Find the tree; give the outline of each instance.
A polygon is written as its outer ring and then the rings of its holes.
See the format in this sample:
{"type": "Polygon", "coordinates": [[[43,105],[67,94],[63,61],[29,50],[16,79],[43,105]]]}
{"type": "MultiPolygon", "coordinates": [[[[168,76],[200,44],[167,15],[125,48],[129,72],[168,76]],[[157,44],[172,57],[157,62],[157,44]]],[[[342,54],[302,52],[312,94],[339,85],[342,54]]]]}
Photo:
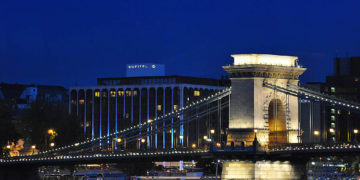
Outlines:
{"type": "Polygon", "coordinates": [[[81,130],[79,121],[76,116],[70,115],[65,107],[58,104],[54,104],[43,102],[36,102],[31,105],[31,107],[23,112],[19,117],[19,121],[21,121],[23,125],[23,135],[31,140],[31,144],[35,144],[41,149],[48,149],[50,142],[48,131],[49,129],[53,129],[56,133],[55,142],[56,146],[61,146],[71,144],[80,140],[81,134],[81,130]]]}
{"type": "Polygon", "coordinates": [[[4,101],[0,100],[0,146],[3,147],[9,142],[7,141],[14,141],[17,139],[18,135],[14,123],[12,122],[13,118],[13,113],[11,109],[8,104],[4,101]]]}

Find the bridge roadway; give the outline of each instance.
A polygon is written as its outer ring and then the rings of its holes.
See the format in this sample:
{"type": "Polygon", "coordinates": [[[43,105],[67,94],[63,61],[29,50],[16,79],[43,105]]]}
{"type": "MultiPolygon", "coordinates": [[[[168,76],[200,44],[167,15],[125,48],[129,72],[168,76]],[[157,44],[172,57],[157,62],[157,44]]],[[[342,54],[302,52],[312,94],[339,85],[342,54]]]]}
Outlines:
{"type": "Polygon", "coordinates": [[[199,161],[200,160],[210,161],[235,160],[245,160],[256,161],[260,160],[301,161],[305,162],[311,158],[314,157],[339,156],[359,154],[360,152],[360,145],[348,144],[320,145],[316,144],[308,145],[286,145],[268,150],[265,151],[261,150],[254,151],[252,146],[245,149],[238,147],[233,148],[229,147],[223,148],[215,148],[211,150],[197,149],[192,149],[161,151],[126,151],[104,152],[96,152],[89,154],[56,155],[46,156],[37,156],[37,155],[17,157],[11,157],[3,159],[0,159],[0,167],[5,167],[21,165],[28,165],[35,166],[50,165],[73,164],[102,163],[121,162],[148,161],[168,161],[191,160],[199,161]]]}

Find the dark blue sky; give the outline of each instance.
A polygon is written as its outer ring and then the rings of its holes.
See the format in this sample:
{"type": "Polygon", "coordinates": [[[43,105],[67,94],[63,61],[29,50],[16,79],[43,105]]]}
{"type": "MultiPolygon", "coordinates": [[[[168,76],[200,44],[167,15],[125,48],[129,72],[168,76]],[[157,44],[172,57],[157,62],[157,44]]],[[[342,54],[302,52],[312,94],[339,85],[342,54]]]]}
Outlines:
{"type": "Polygon", "coordinates": [[[34,1],[0,0],[0,81],[12,83],[27,83],[61,85],[67,87],[75,85],[96,85],[96,77],[118,77],[125,76],[125,64],[130,63],[146,62],[165,63],[167,75],[183,75],[218,78],[225,73],[220,66],[232,63],[230,54],[243,53],[266,53],[299,56],[300,62],[309,70],[302,76],[302,81],[323,81],[326,75],[332,74],[334,56],[359,56],[360,38],[360,0],[334,1],[293,1],[289,0],[283,1],[255,0],[246,1],[184,0],[157,1],[113,0],[104,1],[94,0],[76,0],[34,1]]]}

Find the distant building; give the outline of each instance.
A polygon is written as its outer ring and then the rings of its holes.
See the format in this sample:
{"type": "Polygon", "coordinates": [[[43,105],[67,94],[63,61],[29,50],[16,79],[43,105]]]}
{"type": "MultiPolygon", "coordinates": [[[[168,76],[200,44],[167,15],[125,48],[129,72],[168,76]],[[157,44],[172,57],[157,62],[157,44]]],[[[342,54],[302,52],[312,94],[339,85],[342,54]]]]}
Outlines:
{"type": "MultiPolygon", "coordinates": [[[[314,118],[314,122],[312,130],[318,129],[322,132],[319,140],[323,142],[350,142],[354,141],[357,135],[353,132],[360,129],[359,114],[350,112],[349,109],[333,105],[314,105],[319,109],[314,109],[313,115],[321,118],[314,118]]],[[[322,83],[307,83],[307,87],[316,87],[318,91],[324,93],[348,100],[360,103],[360,57],[351,57],[347,58],[334,58],[334,75],[326,77],[326,82],[322,83]]],[[[302,114],[303,118],[306,118],[306,115],[302,114]]]]}
{"type": "MultiPolygon", "coordinates": [[[[146,72],[143,77],[138,77],[139,73],[130,73],[126,74],[133,77],[109,78],[98,78],[96,86],[80,87],[70,87],[70,93],[69,110],[72,114],[76,114],[82,122],[81,123],[86,138],[96,138],[148,121],[184,107],[197,100],[201,99],[224,89],[230,81],[213,79],[181,76],[159,76],[158,72],[146,72]]],[[[211,122],[207,122],[205,117],[200,125],[195,122],[184,123],[183,125],[174,125],[171,131],[165,131],[156,133],[147,139],[147,147],[160,149],[167,148],[175,148],[184,145],[188,146],[194,144],[197,146],[204,143],[203,137],[209,134],[211,128],[215,130],[216,136],[215,140],[219,141],[219,137],[226,137],[224,134],[228,121],[228,108],[224,108],[222,115],[223,121],[219,121],[214,118],[211,122]]],[[[150,65],[146,67],[155,69],[159,66],[150,65]]],[[[183,119],[185,115],[177,118],[183,119]]],[[[141,66],[139,69],[145,68],[141,66]]]]}
{"type": "Polygon", "coordinates": [[[41,101],[51,103],[61,104],[67,106],[68,97],[66,88],[59,86],[33,85],[17,84],[13,84],[1,83],[0,86],[0,99],[5,101],[12,106],[12,109],[16,111],[20,111],[30,107],[31,103],[38,101],[41,101]]]}

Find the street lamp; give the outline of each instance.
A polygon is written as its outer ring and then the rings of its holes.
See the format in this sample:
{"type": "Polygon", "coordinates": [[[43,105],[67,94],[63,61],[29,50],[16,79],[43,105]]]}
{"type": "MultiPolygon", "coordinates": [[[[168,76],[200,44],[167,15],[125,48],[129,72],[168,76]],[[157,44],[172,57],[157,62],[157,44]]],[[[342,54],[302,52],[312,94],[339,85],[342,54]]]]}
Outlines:
{"type": "Polygon", "coordinates": [[[36,146],[34,145],[31,146],[32,152],[33,156],[34,154],[34,153],[36,146]]]}
{"type": "Polygon", "coordinates": [[[312,133],[316,136],[320,135],[320,132],[316,130],[312,133]]]}
{"type": "Polygon", "coordinates": [[[48,129],[48,134],[53,135],[55,131],[52,129],[48,129]]]}
{"type": "Polygon", "coordinates": [[[353,131],[355,135],[355,141],[357,144],[357,135],[359,132],[359,130],[358,129],[354,129],[353,131]]]}
{"type": "Polygon", "coordinates": [[[203,136],[203,139],[206,140],[208,139],[208,136],[203,136]]]}
{"type": "Polygon", "coordinates": [[[120,138],[113,138],[112,143],[112,151],[116,150],[114,149],[116,145],[116,143],[121,143],[122,141],[122,139],[120,138]]]}
{"type": "Polygon", "coordinates": [[[334,133],[336,131],[332,128],[329,129],[330,133],[334,133]]]}

